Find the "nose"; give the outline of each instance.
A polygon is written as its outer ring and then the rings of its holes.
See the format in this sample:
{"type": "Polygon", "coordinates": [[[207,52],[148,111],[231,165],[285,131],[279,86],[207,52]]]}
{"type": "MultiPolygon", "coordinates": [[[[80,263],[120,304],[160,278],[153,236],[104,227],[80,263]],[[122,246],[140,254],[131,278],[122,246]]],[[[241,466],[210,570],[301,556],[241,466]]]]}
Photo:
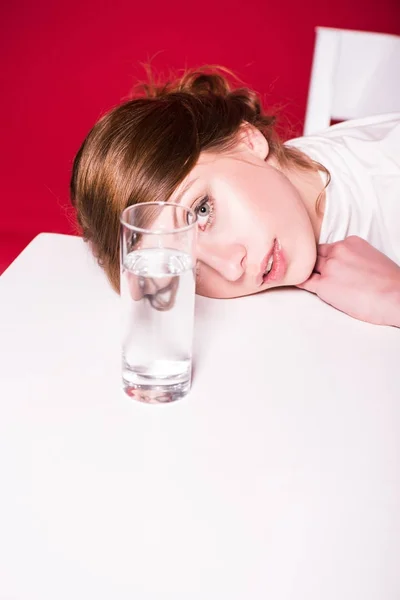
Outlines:
{"type": "Polygon", "coordinates": [[[197,259],[203,263],[206,264],[222,275],[227,281],[236,281],[242,276],[245,271],[246,267],[247,250],[242,244],[210,245],[199,244],[197,255],[197,259]]]}

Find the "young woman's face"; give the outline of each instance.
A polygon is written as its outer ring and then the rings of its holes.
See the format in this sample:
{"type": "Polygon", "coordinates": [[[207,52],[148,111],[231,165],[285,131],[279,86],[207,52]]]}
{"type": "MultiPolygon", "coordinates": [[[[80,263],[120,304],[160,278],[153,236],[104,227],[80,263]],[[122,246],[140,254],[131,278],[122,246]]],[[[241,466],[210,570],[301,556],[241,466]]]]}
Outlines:
{"type": "Polygon", "coordinates": [[[306,280],[312,272],[316,258],[316,241],[310,218],[298,190],[282,172],[265,158],[268,152],[268,145],[263,137],[256,139],[254,144],[241,142],[232,150],[223,154],[203,153],[196,165],[170,198],[170,202],[179,202],[194,209],[198,216],[197,273],[196,291],[201,295],[217,298],[230,298],[248,295],[278,286],[295,285],[306,280]]]}

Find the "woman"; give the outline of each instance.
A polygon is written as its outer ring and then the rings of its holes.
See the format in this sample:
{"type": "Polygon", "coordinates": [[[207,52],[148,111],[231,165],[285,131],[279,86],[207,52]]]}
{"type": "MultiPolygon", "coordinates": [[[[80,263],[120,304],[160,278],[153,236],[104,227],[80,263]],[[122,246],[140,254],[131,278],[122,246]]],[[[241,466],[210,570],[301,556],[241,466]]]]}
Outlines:
{"type": "Polygon", "coordinates": [[[247,295],[279,286],[297,286],[317,294],[323,300],[354,317],[373,323],[400,326],[400,137],[400,113],[340,124],[319,135],[281,143],[274,129],[275,118],[264,113],[257,95],[249,89],[232,89],[221,74],[204,71],[188,73],[178,81],[164,86],[146,86],[146,95],[127,102],[109,112],[92,129],[75,158],[71,183],[71,196],[83,234],[106,272],[115,290],[119,290],[119,217],[124,208],[137,202],[160,201],[181,202],[197,211],[199,227],[196,289],[199,294],[217,298],[229,298],[247,295]]]}

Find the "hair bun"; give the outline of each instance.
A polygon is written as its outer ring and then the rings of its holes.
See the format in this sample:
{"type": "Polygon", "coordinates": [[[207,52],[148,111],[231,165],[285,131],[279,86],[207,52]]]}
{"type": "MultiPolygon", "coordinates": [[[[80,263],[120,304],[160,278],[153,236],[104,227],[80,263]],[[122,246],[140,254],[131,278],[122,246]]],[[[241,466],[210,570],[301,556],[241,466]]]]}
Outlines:
{"type": "Polygon", "coordinates": [[[224,97],[228,95],[231,88],[227,79],[227,78],[216,72],[205,73],[204,70],[196,71],[188,71],[178,82],[176,91],[186,92],[195,95],[216,95],[224,97]]]}
{"type": "Polygon", "coordinates": [[[228,70],[221,67],[208,67],[212,71],[206,74],[203,69],[194,71],[190,71],[185,74],[173,91],[180,91],[188,93],[198,97],[211,96],[216,96],[225,101],[228,109],[239,112],[242,119],[252,123],[254,123],[262,113],[262,109],[259,97],[255,92],[245,87],[233,89],[228,79],[227,75],[234,79],[238,78],[228,70]]]}
{"type": "Polygon", "coordinates": [[[215,101],[224,103],[228,112],[232,111],[238,114],[240,118],[254,124],[261,118],[263,113],[259,96],[252,90],[246,87],[236,88],[230,81],[240,81],[236,75],[224,67],[216,66],[206,66],[199,69],[191,69],[185,72],[181,77],[162,84],[157,84],[148,68],[148,82],[140,86],[146,97],[155,98],[165,97],[177,93],[185,93],[200,99],[209,97],[215,101]]]}

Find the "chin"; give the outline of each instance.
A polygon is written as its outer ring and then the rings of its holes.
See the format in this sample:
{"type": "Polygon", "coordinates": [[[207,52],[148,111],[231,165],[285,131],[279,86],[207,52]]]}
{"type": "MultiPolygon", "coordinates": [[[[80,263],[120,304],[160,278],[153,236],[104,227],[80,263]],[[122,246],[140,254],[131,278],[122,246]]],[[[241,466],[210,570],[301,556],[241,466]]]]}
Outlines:
{"type": "Polygon", "coordinates": [[[314,259],[311,264],[310,262],[308,266],[308,267],[300,271],[298,275],[297,280],[293,285],[297,285],[302,283],[306,281],[311,275],[313,271],[315,265],[316,259],[314,259]]]}
{"type": "Polygon", "coordinates": [[[291,286],[295,286],[304,282],[310,277],[313,271],[315,265],[316,259],[316,253],[312,256],[307,259],[309,260],[303,260],[297,264],[291,265],[293,268],[289,270],[285,279],[284,285],[291,286]]]}

